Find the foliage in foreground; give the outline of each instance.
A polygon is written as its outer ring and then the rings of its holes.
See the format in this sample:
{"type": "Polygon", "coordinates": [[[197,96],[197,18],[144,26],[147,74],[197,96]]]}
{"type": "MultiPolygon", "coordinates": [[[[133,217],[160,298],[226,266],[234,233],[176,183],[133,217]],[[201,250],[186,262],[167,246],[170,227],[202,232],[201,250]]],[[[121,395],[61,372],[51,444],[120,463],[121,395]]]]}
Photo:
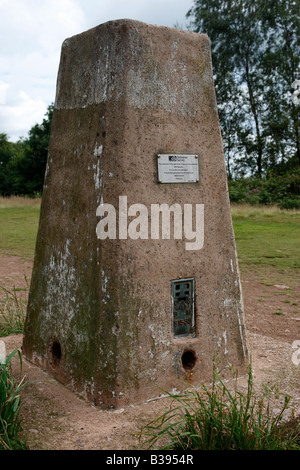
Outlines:
{"type": "Polygon", "coordinates": [[[18,353],[21,366],[21,355],[19,351],[15,350],[7,358],[4,363],[0,363],[0,450],[26,450],[27,448],[26,442],[20,438],[20,432],[22,431],[21,422],[19,418],[19,414],[21,407],[21,400],[20,393],[25,384],[24,377],[18,384],[11,374],[11,359],[18,353]]]}
{"type": "Polygon", "coordinates": [[[284,404],[279,414],[273,415],[268,401],[265,405],[266,392],[258,396],[253,389],[253,378],[251,365],[249,365],[247,394],[237,390],[237,378],[234,374],[234,391],[230,390],[220,378],[220,374],[215,367],[212,387],[204,386],[199,390],[188,391],[180,395],[166,394],[178,405],[171,408],[160,416],[147,424],[141,432],[141,438],[146,439],[146,445],[150,448],[174,450],[276,450],[300,449],[299,438],[300,434],[299,419],[291,426],[281,424],[283,413],[288,407],[289,397],[285,397],[284,404]]]}

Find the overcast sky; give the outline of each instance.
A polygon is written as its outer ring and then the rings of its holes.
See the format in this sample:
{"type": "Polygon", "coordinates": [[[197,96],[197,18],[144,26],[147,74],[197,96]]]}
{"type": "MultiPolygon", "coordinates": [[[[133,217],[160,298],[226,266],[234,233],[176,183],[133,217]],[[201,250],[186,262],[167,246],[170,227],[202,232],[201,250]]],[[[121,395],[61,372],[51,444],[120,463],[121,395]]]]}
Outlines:
{"type": "Polygon", "coordinates": [[[104,22],[115,19],[128,18],[153,24],[173,27],[177,23],[182,29],[186,29],[188,22],[185,15],[194,3],[193,0],[0,0],[0,133],[6,133],[10,141],[16,141],[21,137],[27,137],[29,129],[36,123],[41,123],[47,110],[47,106],[53,102],[55,98],[56,80],[59,64],[61,45],[66,38],[82,32],[104,22]]]}

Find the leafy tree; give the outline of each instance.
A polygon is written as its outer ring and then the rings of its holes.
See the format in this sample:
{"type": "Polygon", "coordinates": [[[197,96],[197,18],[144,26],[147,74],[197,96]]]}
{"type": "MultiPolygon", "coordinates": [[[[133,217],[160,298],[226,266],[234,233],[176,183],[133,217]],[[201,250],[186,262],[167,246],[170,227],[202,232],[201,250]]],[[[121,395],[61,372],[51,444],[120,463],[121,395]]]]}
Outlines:
{"type": "MultiPolygon", "coordinates": [[[[21,185],[23,185],[23,193],[32,195],[36,193],[41,193],[43,188],[44,177],[47,159],[49,140],[54,106],[53,104],[47,107],[46,119],[44,117],[42,124],[37,124],[32,127],[29,132],[29,137],[24,142],[24,152],[23,156],[19,161],[17,166],[23,178],[21,185]]],[[[17,190],[21,190],[20,186],[17,190]]]]}
{"type": "Polygon", "coordinates": [[[296,79],[300,69],[300,56],[299,52],[300,46],[300,14],[300,0],[265,0],[261,6],[261,15],[263,19],[263,32],[268,39],[264,60],[266,91],[265,95],[268,106],[264,124],[265,130],[265,135],[269,137],[269,145],[267,150],[271,158],[271,163],[274,163],[276,154],[281,157],[279,162],[280,166],[291,159],[300,166],[299,118],[299,108],[291,99],[291,86],[296,79]]]}
{"type": "Polygon", "coordinates": [[[7,180],[7,174],[6,172],[7,166],[12,156],[12,150],[6,134],[1,132],[0,137],[0,193],[2,194],[6,194],[8,190],[9,183],[7,180]]]}
{"type": "Polygon", "coordinates": [[[51,104],[48,108],[42,123],[36,124],[31,128],[27,139],[21,140],[15,144],[8,141],[6,134],[0,134],[0,194],[8,196],[13,194],[18,195],[28,195],[32,196],[42,191],[48,151],[48,147],[54,106],[51,104]]]}
{"type": "Polygon", "coordinates": [[[24,144],[22,140],[15,143],[9,142],[6,134],[2,133],[0,136],[0,194],[5,196],[9,196],[12,192],[12,188],[14,184],[15,177],[13,169],[17,161],[22,157],[24,144]]]}
{"type": "Polygon", "coordinates": [[[261,177],[266,170],[282,161],[290,160],[299,147],[299,111],[291,101],[291,85],[299,65],[299,15],[299,0],[195,0],[194,5],[187,14],[195,31],[207,33],[211,41],[216,90],[220,114],[220,119],[224,141],[225,154],[227,153],[227,167],[230,160],[230,169],[242,174],[246,172],[261,177]]]}
{"type": "Polygon", "coordinates": [[[261,126],[261,117],[263,110],[262,92],[263,88],[263,77],[261,73],[260,62],[261,56],[260,52],[263,46],[263,42],[256,10],[253,6],[254,1],[244,0],[196,0],[195,5],[186,15],[195,17],[193,22],[196,32],[206,32],[210,38],[212,46],[212,51],[217,97],[221,107],[227,109],[238,104],[241,111],[239,127],[239,141],[248,156],[254,156],[255,167],[251,171],[256,171],[260,176],[262,172],[263,140],[261,126]]]}

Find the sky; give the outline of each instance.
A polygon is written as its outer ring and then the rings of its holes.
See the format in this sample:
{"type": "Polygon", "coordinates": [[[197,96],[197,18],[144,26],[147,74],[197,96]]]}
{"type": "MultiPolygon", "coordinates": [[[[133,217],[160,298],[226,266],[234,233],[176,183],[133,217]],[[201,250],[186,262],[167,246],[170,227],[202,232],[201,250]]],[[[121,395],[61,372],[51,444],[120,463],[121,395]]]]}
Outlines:
{"type": "Polygon", "coordinates": [[[0,133],[6,133],[10,142],[17,142],[21,137],[26,138],[30,129],[34,124],[43,122],[47,108],[55,99],[56,82],[62,42],[67,38],[110,20],[128,18],[152,24],[172,27],[176,25],[183,29],[187,29],[189,21],[186,17],[186,13],[194,5],[194,0],[0,0],[0,133]]]}

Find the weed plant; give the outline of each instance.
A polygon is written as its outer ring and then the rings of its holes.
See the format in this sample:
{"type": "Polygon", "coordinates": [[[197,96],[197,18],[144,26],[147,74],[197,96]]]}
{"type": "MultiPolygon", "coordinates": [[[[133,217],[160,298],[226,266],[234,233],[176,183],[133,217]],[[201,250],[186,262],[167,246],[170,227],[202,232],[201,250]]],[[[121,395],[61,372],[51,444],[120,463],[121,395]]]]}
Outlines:
{"type": "Polygon", "coordinates": [[[14,334],[19,334],[23,332],[26,313],[26,309],[27,301],[25,296],[20,297],[20,292],[25,293],[28,288],[28,283],[26,277],[27,288],[23,289],[15,289],[17,288],[8,289],[2,285],[0,285],[0,337],[2,337],[14,334]]]}
{"type": "Polygon", "coordinates": [[[19,418],[19,414],[21,406],[21,398],[20,393],[25,384],[24,377],[18,384],[11,374],[11,359],[18,353],[20,361],[20,365],[22,366],[20,351],[15,350],[7,358],[4,363],[0,363],[0,450],[26,450],[27,448],[26,442],[20,438],[21,426],[21,421],[19,418]]]}
{"type": "Polygon", "coordinates": [[[220,377],[220,373],[214,365],[213,382],[210,387],[203,385],[200,390],[194,389],[178,395],[174,395],[167,392],[167,396],[173,400],[176,406],[171,408],[157,418],[147,424],[141,432],[141,439],[144,438],[147,448],[153,448],[190,451],[195,450],[277,450],[297,447],[296,438],[299,445],[299,423],[297,433],[293,435],[286,426],[281,425],[282,414],[288,407],[289,397],[285,397],[284,404],[279,414],[275,416],[272,414],[269,402],[265,403],[266,394],[257,395],[253,389],[253,377],[251,364],[249,366],[248,373],[247,392],[243,393],[237,390],[237,375],[233,373],[234,385],[232,392],[220,377]]]}

